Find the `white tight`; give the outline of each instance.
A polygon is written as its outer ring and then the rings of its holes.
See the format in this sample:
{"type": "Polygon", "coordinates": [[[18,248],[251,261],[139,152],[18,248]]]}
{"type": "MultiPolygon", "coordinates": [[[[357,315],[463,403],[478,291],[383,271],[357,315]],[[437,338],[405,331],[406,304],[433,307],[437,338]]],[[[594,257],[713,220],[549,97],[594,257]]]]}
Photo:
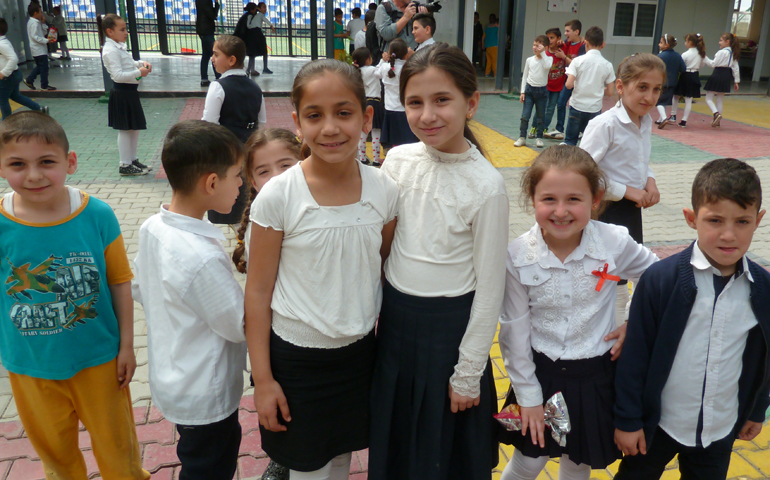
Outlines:
{"type": "Polygon", "coordinates": [[[666,120],[664,119],[668,118],[665,111],[665,107],[663,105],[659,105],[656,107],[659,114],[659,121],[666,120]]]}
{"type": "Polygon", "coordinates": [[[381,147],[380,139],[381,133],[381,129],[373,129],[371,133],[372,133],[372,142],[373,160],[378,162],[380,161],[381,147]]]}
{"type": "Polygon", "coordinates": [[[712,113],[722,113],[723,106],[724,92],[716,92],[708,91],[706,95],[706,103],[709,107],[712,113]],[[714,102],[714,97],[716,93],[716,105],[714,102]]]}
{"type": "MultiPolygon", "coordinates": [[[[685,104],[684,113],[681,120],[687,121],[692,108],[692,104],[693,98],[691,97],[685,97],[685,104]]],[[[674,95],[672,102],[672,111],[671,115],[675,116],[677,112],[679,99],[681,97],[674,95]]]]}
{"type": "MultiPolygon", "coordinates": [[[[544,468],[549,459],[547,455],[536,458],[527,457],[521,454],[519,450],[515,450],[513,457],[508,463],[501,475],[500,480],[535,480],[544,468]]],[[[559,461],[559,480],[587,480],[590,478],[591,470],[590,466],[585,464],[578,465],[571,461],[567,455],[562,455],[559,461]]]]}
{"type": "Polygon", "coordinates": [[[366,158],[366,142],[368,134],[364,132],[361,132],[360,137],[358,148],[358,160],[363,162],[366,158]]]}
{"type": "Polygon", "coordinates": [[[294,470],[290,470],[290,480],[348,480],[352,453],[345,453],[334,458],[321,469],[311,472],[299,472],[294,470]]]}
{"type": "Polygon", "coordinates": [[[120,157],[120,165],[127,165],[131,164],[133,160],[138,159],[137,154],[138,139],[140,131],[138,130],[118,130],[118,146],[120,157]]]}

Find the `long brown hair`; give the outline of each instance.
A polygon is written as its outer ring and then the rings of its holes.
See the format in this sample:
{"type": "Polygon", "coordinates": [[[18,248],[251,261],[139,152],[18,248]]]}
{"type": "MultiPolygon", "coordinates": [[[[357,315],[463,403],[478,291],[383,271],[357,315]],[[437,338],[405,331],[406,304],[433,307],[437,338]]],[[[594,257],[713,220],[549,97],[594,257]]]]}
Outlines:
{"type": "MultiPolygon", "coordinates": [[[[472,97],[478,90],[478,86],[475,68],[463,51],[455,46],[451,46],[446,43],[440,42],[435,44],[430,48],[420,50],[410,57],[404,66],[401,72],[399,90],[400,100],[403,106],[405,99],[405,92],[408,82],[412,76],[423,72],[432,67],[439,69],[450,77],[466,99],[472,97]]],[[[487,157],[486,152],[470,127],[468,118],[466,119],[463,133],[464,137],[476,146],[483,155],[487,157]]]]}
{"type": "MultiPolygon", "coordinates": [[[[243,162],[243,173],[245,180],[251,184],[249,206],[253,203],[258,193],[254,186],[254,180],[252,174],[255,152],[269,143],[273,141],[279,141],[300,159],[300,142],[294,134],[288,130],[280,128],[269,128],[271,129],[258,130],[251,135],[245,144],[246,155],[243,162]]],[[[237,240],[237,245],[232,255],[232,260],[239,272],[243,273],[247,273],[247,263],[244,258],[245,250],[244,238],[250,221],[250,208],[245,208],[236,236],[237,240]]]]}
{"type": "Polygon", "coordinates": [[[738,39],[739,38],[730,32],[726,32],[719,38],[728,40],[730,43],[730,48],[732,49],[733,57],[733,61],[738,61],[740,56],[740,45],[738,39]]]}
{"type": "Polygon", "coordinates": [[[215,42],[215,47],[228,57],[233,56],[237,60],[233,68],[243,68],[245,56],[246,56],[246,46],[241,38],[231,35],[220,35],[215,42]]]}
{"type": "Polygon", "coordinates": [[[96,19],[98,32],[99,43],[103,46],[105,42],[106,32],[107,29],[112,29],[114,30],[119,20],[120,21],[124,21],[119,15],[110,13],[103,16],[98,14],[96,19]]]}
{"type": "Polygon", "coordinates": [[[667,81],[666,67],[664,62],[657,56],[650,53],[638,53],[625,58],[618,67],[617,77],[625,87],[639,79],[644,74],[651,71],[658,71],[661,75],[664,87],[667,81]]]}
{"type": "Polygon", "coordinates": [[[390,56],[389,62],[391,67],[387,74],[389,78],[393,78],[396,76],[395,71],[395,61],[399,59],[405,60],[408,53],[408,46],[404,40],[400,38],[397,38],[390,42],[388,52],[390,56]]]}
{"type": "Polygon", "coordinates": [[[706,51],[705,42],[702,35],[698,33],[690,33],[685,36],[685,41],[689,41],[698,51],[699,54],[703,59],[706,55],[706,51]]]}

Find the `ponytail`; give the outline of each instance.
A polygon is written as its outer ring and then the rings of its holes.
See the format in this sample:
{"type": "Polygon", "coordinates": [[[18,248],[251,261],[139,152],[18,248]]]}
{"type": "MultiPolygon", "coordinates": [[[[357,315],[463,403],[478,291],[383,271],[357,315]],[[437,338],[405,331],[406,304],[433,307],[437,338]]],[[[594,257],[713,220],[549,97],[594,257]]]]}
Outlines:
{"type": "Polygon", "coordinates": [[[404,40],[400,38],[397,38],[390,42],[390,43],[388,52],[390,56],[389,62],[392,68],[388,71],[388,77],[393,79],[396,75],[395,70],[395,61],[398,59],[405,60],[408,54],[408,46],[404,40]]]}
{"type": "Polygon", "coordinates": [[[699,54],[701,58],[705,58],[706,54],[706,50],[705,43],[703,37],[700,33],[690,33],[686,35],[685,40],[691,42],[695,48],[697,48],[699,54]]]}
{"type": "MultiPolygon", "coordinates": [[[[245,252],[246,250],[244,242],[246,232],[250,223],[250,209],[246,208],[243,213],[239,228],[236,235],[237,245],[232,254],[232,260],[235,265],[237,270],[241,273],[247,273],[247,262],[244,258],[245,252]]],[[[250,193],[249,206],[253,203],[257,195],[256,189],[252,186],[250,189],[250,193]]]]}
{"type": "Polygon", "coordinates": [[[103,16],[101,15],[97,15],[96,22],[97,22],[97,26],[99,42],[100,46],[103,46],[105,42],[106,32],[107,29],[114,29],[116,26],[118,21],[124,20],[117,14],[110,13],[103,16]]]}
{"type": "Polygon", "coordinates": [[[721,37],[730,41],[730,47],[733,53],[733,60],[738,62],[740,55],[740,45],[737,37],[733,34],[728,32],[721,37]]]}

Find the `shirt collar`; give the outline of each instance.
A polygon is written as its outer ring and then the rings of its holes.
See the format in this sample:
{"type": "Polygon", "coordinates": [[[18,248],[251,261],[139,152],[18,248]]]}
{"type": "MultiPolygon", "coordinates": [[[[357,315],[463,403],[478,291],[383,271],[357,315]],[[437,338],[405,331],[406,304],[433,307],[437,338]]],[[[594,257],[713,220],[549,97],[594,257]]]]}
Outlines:
{"type": "Polygon", "coordinates": [[[577,248],[567,257],[563,263],[550,251],[544,240],[541,227],[537,224],[531,229],[525,241],[525,245],[520,251],[515,262],[515,266],[522,266],[537,263],[543,268],[562,268],[571,261],[581,261],[585,256],[601,261],[608,260],[608,255],[603,241],[593,220],[588,222],[581,237],[581,241],[577,248]]]}
{"type": "Polygon", "coordinates": [[[172,227],[205,237],[221,241],[225,241],[225,237],[221,230],[207,220],[198,219],[168,211],[168,205],[162,205],[160,209],[160,213],[162,221],[172,227]]]}
{"type": "Polygon", "coordinates": [[[597,55],[602,56],[601,53],[602,52],[598,49],[589,49],[591,50],[586,49],[586,55],[597,55]]]}
{"type": "Polygon", "coordinates": [[[221,74],[220,78],[222,78],[230,76],[247,76],[246,71],[241,68],[232,68],[221,74]]]}
{"type": "MultiPolygon", "coordinates": [[[[622,99],[620,99],[615,106],[616,110],[616,115],[621,122],[627,124],[633,124],[633,122],[628,114],[628,112],[622,103],[622,99]]],[[[644,130],[652,121],[649,113],[641,118],[639,130],[644,130]]]]}
{"type": "Polygon", "coordinates": [[[111,43],[115,45],[115,47],[116,47],[122,50],[126,50],[126,43],[124,42],[117,42],[114,40],[110,38],[105,36],[105,44],[107,43],[111,43]]]}
{"type": "MultiPolygon", "coordinates": [[[[710,271],[716,275],[722,276],[721,272],[709,262],[705,255],[700,248],[697,240],[696,240],[693,247],[690,264],[696,269],[703,271],[710,271]]],[[[754,281],[748,267],[748,262],[746,256],[744,255],[737,266],[735,278],[738,278],[744,274],[746,274],[747,279],[753,283],[754,281]]]]}

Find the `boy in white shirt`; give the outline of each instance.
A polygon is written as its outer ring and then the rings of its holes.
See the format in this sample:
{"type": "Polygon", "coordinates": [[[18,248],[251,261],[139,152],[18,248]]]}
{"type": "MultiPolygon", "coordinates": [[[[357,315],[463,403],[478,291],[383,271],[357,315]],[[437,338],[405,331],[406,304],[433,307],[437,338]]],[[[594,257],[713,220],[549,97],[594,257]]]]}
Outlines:
{"type": "Polygon", "coordinates": [[[356,7],[351,10],[351,20],[347,23],[346,30],[348,34],[348,38],[353,40],[350,43],[349,47],[350,55],[355,49],[355,42],[357,35],[358,37],[359,32],[363,31],[366,25],[365,20],[361,17],[362,13],[360,8],[356,7]]]}
{"type": "Polygon", "coordinates": [[[48,80],[49,67],[48,60],[48,45],[56,40],[46,38],[47,28],[43,23],[45,18],[40,4],[32,2],[28,7],[28,12],[29,18],[27,28],[30,49],[36,65],[24,82],[31,90],[35,90],[34,81],[39,73],[41,77],[41,90],[53,91],[57,89],[49,85],[48,80]]]}
{"type": "Polygon", "coordinates": [[[601,113],[603,96],[610,96],[613,92],[612,86],[616,79],[613,65],[602,56],[600,51],[605,47],[603,31],[598,27],[590,27],[585,34],[586,54],[574,59],[566,69],[567,78],[565,88],[574,89],[570,102],[569,119],[565,134],[565,144],[576,146],[579,136],[585,129],[590,120],[601,113]]]}
{"type": "Polygon", "coordinates": [[[139,249],[134,263],[136,275],[132,290],[135,300],[144,306],[147,322],[150,387],[154,404],[170,422],[176,423],[179,436],[177,453],[182,465],[181,478],[200,480],[231,480],[235,474],[241,437],[238,408],[243,392],[243,371],[246,365],[243,291],[233,276],[229,258],[222,245],[224,237],[220,229],[203,219],[208,209],[228,214],[239,195],[241,164],[243,153],[240,141],[225,127],[198,120],[189,120],[178,123],[170,129],[163,146],[162,162],[172,189],[171,203],[144,222],[139,233],[139,249]]]}
{"type": "Polygon", "coordinates": [[[419,13],[413,17],[413,35],[418,45],[415,51],[419,51],[419,50],[435,43],[433,38],[436,28],[436,22],[432,13],[419,13]]]}
{"type": "Polygon", "coordinates": [[[537,121],[536,146],[541,149],[544,145],[542,140],[545,128],[544,119],[548,96],[547,86],[548,80],[548,75],[554,59],[546,54],[546,49],[549,44],[548,36],[540,35],[535,38],[532,48],[534,55],[526,60],[522,78],[520,101],[524,106],[521,119],[520,136],[514,144],[515,148],[526,145],[526,138],[533,107],[534,105],[537,121]]]}

